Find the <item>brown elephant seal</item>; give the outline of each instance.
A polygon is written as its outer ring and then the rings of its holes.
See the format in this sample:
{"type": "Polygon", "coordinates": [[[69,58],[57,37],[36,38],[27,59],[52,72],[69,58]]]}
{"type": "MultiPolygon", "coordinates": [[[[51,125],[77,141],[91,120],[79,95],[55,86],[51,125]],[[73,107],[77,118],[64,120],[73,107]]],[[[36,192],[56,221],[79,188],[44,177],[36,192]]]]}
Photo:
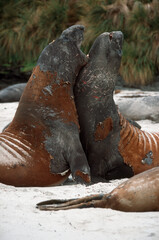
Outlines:
{"type": "Polygon", "coordinates": [[[75,25],[62,32],[61,36],[55,41],[47,46],[42,52],[24,91],[22,96],[14,118],[9,126],[0,136],[0,182],[16,186],[41,186],[56,185],[64,182],[71,172],[74,179],[78,182],[90,182],[90,172],[86,157],[82,148],[79,138],[79,129],[78,118],[74,101],[73,86],[77,75],[82,66],[86,64],[87,60],[86,56],[81,52],[80,47],[83,37],[84,26],[79,25],[75,25]]]}
{"type": "Polygon", "coordinates": [[[121,184],[108,194],[99,194],[86,197],[77,199],[63,200],[52,200],[39,203],[37,206],[40,210],[62,210],[78,208],[88,208],[92,207],[97,208],[110,208],[116,210],[128,212],[138,212],[155,211],[159,211],[159,166],[151,169],[132,177],[128,180],[121,184]]]}
{"type": "Polygon", "coordinates": [[[116,80],[118,76],[122,53],[123,34],[119,31],[101,34],[95,41],[90,50],[89,55],[89,60],[87,65],[83,67],[78,76],[74,91],[75,93],[75,101],[78,114],[81,132],[80,135],[82,144],[86,154],[91,171],[91,177],[93,182],[104,181],[111,179],[129,177],[159,165],[159,133],[148,133],[141,130],[133,125],[120,114],[113,98],[113,94],[116,80]]]}

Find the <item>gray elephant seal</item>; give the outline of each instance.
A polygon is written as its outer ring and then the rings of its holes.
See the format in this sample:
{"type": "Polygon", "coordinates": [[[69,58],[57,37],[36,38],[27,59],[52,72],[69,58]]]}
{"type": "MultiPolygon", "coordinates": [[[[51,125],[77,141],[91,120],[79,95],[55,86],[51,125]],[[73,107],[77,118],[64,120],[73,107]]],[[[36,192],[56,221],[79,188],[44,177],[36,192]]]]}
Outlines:
{"type": "Polygon", "coordinates": [[[84,26],[79,25],[75,25],[62,32],[61,36],[55,41],[47,46],[42,52],[24,91],[22,96],[14,118],[10,125],[4,132],[0,134],[0,182],[16,186],[44,186],[61,184],[66,180],[71,171],[74,180],[78,182],[90,182],[90,172],[86,157],[82,148],[79,137],[79,129],[78,118],[74,101],[73,86],[77,75],[79,71],[87,62],[86,56],[81,52],[80,47],[83,37],[84,26]]]}
{"type": "Polygon", "coordinates": [[[15,84],[5,88],[1,90],[0,91],[0,103],[9,102],[14,102],[19,101],[21,96],[23,92],[25,87],[26,87],[26,83],[18,83],[20,84],[15,84]]]}
{"type": "Polygon", "coordinates": [[[158,122],[159,120],[159,93],[155,92],[146,92],[139,90],[128,91],[124,90],[126,91],[122,91],[118,94],[115,94],[114,98],[115,102],[118,106],[119,110],[122,114],[125,117],[134,120],[142,120],[149,119],[158,122]]]}
{"type": "Polygon", "coordinates": [[[148,170],[133,177],[121,184],[108,194],[99,194],[86,197],[77,199],[63,200],[52,200],[39,203],[37,206],[40,210],[64,210],[78,208],[91,208],[89,207],[98,208],[110,208],[116,210],[128,212],[138,212],[155,211],[159,211],[159,167],[157,167],[152,169],[148,170]]]}
{"type": "Polygon", "coordinates": [[[120,139],[120,131],[121,127],[119,124],[119,117],[116,106],[113,99],[113,92],[115,87],[115,83],[120,65],[122,53],[123,34],[119,31],[115,32],[109,33],[108,32],[101,34],[95,41],[90,50],[88,63],[80,72],[76,82],[74,90],[75,96],[75,101],[78,114],[81,132],[80,133],[81,141],[86,154],[91,171],[91,178],[93,182],[103,181],[114,178],[129,177],[133,176],[133,173],[130,167],[125,164],[118,150],[118,143],[120,139]]]}

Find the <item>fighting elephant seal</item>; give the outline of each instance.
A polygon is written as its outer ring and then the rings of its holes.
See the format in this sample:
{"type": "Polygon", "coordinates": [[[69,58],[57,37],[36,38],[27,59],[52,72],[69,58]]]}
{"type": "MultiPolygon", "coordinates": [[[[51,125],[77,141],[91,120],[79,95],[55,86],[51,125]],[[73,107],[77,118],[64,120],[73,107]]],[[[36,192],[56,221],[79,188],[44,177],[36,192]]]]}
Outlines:
{"type": "Polygon", "coordinates": [[[80,47],[83,37],[84,26],[79,25],[75,25],[63,31],[60,37],[55,41],[47,46],[42,52],[24,91],[22,96],[14,118],[9,126],[0,136],[0,182],[16,186],[37,186],[56,185],[65,181],[71,170],[74,180],[81,182],[90,182],[89,168],[86,157],[83,151],[79,138],[79,127],[77,114],[74,101],[73,88],[75,79],[81,67],[85,65],[87,61],[86,56],[81,52],[80,47]]]}
{"type": "Polygon", "coordinates": [[[75,94],[75,101],[78,114],[81,132],[80,134],[83,147],[87,156],[91,171],[91,177],[93,182],[103,181],[106,179],[112,178],[129,177],[133,175],[131,168],[127,167],[122,158],[118,150],[118,142],[120,139],[120,132],[119,117],[117,113],[117,109],[113,99],[113,93],[121,59],[122,51],[123,36],[122,32],[118,31],[110,33],[106,32],[97,37],[90,50],[88,63],[80,72],[76,82],[74,90],[75,94]],[[115,168],[115,172],[109,176],[107,175],[115,168]]]}
{"type": "Polygon", "coordinates": [[[148,133],[143,131],[131,124],[119,113],[113,98],[113,92],[120,65],[122,53],[123,34],[119,31],[101,34],[95,41],[90,50],[89,55],[89,61],[87,65],[83,67],[79,74],[75,88],[75,101],[77,109],[81,131],[81,141],[86,154],[91,171],[91,177],[93,182],[103,181],[111,179],[129,177],[159,165],[159,133],[148,133]]]}
{"type": "Polygon", "coordinates": [[[129,212],[138,212],[155,211],[159,211],[159,167],[151,169],[137,175],[124,182],[114,189],[114,190],[107,194],[98,194],[90,196],[77,199],[63,200],[53,200],[42,202],[37,204],[37,207],[41,210],[64,210],[78,208],[88,208],[92,207],[97,208],[109,208],[122,211],[129,212]]]}

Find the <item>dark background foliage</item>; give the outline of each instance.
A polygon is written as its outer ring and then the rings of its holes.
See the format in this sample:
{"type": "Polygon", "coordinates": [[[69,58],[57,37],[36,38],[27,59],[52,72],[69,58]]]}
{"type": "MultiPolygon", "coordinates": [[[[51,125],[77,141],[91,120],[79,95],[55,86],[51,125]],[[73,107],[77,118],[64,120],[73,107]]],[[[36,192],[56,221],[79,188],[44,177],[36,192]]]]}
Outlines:
{"type": "Polygon", "coordinates": [[[96,37],[103,32],[108,31],[121,30],[124,34],[123,57],[120,72],[126,83],[132,86],[146,85],[154,81],[155,76],[159,74],[159,0],[144,0],[140,1],[130,0],[87,0],[83,1],[75,0],[36,0],[32,1],[28,0],[0,0],[0,74],[1,80],[6,74],[10,79],[13,74],[18,79],[19,74],[23,79],[23,73],[30,71],[34,66],[42,49],[50,42],[58,37],[64,29],[74,24],[82,24],[86,27],[85,32],[85,38],[83,42],[82,49],[87,54],[90,47],[96,37]]]}

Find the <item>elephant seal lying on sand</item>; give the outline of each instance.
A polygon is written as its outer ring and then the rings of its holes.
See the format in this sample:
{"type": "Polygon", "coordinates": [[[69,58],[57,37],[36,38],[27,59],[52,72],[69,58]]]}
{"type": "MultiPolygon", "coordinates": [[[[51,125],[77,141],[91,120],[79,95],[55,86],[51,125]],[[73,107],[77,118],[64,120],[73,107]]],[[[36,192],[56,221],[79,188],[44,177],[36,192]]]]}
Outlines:
{"type": "Polygon", "coordinates": [[[139,90],[127,91],[129,90],[121,90],[119,94],[115,94],[114,98],[115,102],[118,106],[119,110],[122,114],[125,117],[132,120],[142,120],[149,119],[154,121],[159,122],[159,93],[155,92],[146,92],[139,90]]]}
{"type": "Polygon", "coordinates": [[[19,101],[21,96],[23,92],[25,87],[26,87],[26,83],[18,83],[20,84],[15,84],[5,88],[1,90],[0,91],[0,103],[9,102],[14,102],[19,101]]]}
{"type": "Polygon", "coordinates": [[[77,199],[63,200],[53,200],[42,202],[37,204],[37,207],[41,210],[64,210],[78,208],[88,208],[92,207],[97,208],[109,208],[122,211],[129,212],[136,212],[155,211],[159,211],[159,167],[158,167],[148,170],[133,177],[121,184],[108,194],[98,194],[90,196],[77,199]]]}

